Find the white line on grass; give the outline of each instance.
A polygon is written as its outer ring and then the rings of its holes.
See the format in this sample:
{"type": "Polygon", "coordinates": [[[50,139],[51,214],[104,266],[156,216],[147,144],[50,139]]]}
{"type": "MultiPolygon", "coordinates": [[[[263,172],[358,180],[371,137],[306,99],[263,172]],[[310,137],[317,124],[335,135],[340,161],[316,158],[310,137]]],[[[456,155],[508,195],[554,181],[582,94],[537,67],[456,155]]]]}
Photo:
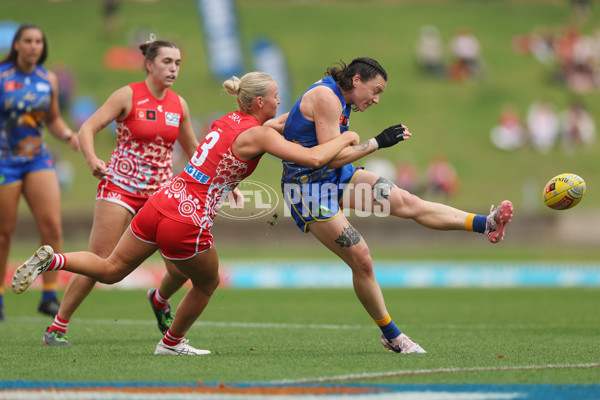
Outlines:
{"type": "MultiPolygon", "coordinates": [[[[231,327],[242,328],[292,329],[316,329],[347,330],[370,329],[375,325],[364,325],[307,324],[273,323],[268,322],[258,323],[247,322],[201,321],[196,321],[195,326],[209,326],[229,328],[231,327]]],[[[403,330],[409,329],[413,330],[420,329],[471,330],[519,329],[548,329],[553,325],[520,324],[422,324],[403,324],[403,330]]],[[[106,324],[115,323],[129,325],[154,325],[157,323],[153,320],[110,319],[80,318],[76,317],[72,321],[91,324],[106,324]]],[[[19,322],[47,322],[47,319],[43,317],[16,317],[10,319],[19,322]]]]}
{"type": "MultiPolygon", "coordinates": [[[[344,325],[322,324],[299,324],[277,323],[262,323],[240,322],[199,321],[195,321],[194,326],[208,326],[229,328],[233,327],[238,328],[264,328],[271,329],[275,328],[280,329],[319,329],[342,330],[355,330],[365,328],[365,326],[357,325],[344,325]]],[[[156,322],[152,320],[113,319],[102,319],[76,318],[72,320],[78,323],[95,324],[100,324],[102,325],[114,323],[128,325],[156,325],[156,322]]],[[[48,318],[38,317],[15,317],[10,320],[20,322],[47,322],[48,318]]]]}
{"type": "Polygon", "coordinates": [[[327,377],[303,378],[292,380],[286,380],[270,381],[265,383],[272,384],[287,384],[310,383],[317,383],[341,381],[350,381],[394,377],[399,377],[451,373],[474,372],[497,372],[501,371],[534,370],[564,369],[579,368],[599,368],[600,364],[593,363],[587,364],[555,364],[541,365],[519,366],[493,367],[450,368],[429,369],[419,370],[404,370],[355,374],[340,375],[327,377]]]}

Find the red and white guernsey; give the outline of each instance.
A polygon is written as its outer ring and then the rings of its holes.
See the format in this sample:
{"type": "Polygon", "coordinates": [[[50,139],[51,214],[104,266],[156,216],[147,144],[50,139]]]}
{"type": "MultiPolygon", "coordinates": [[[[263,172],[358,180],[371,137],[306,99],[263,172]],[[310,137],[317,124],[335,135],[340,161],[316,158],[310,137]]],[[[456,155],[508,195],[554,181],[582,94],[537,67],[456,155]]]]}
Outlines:
{"type": "Polygon", "coordinates": [[[204,231],[210,231],[215,216],[221,203],[226,197],[240,182],[254,171],[261,157],[259,156],[249,161],[242,161],[233,154],[232,144],[238,135],[250,128],[261,125],[253,116],[237,111],[224,116],[213,123],[211,130],[201,142],[194,155],[182,172],[175,177],[149,200],[160,212],[171,219],[200,227],[204,231]]]}
{"type": "Polygon", "coordinates": [[[172,177],[172,158],[173,146],[178,136],[180,124],[183,114],[179,96],[168,89],[164,98],[160,101],[152,95],[144,82],[129,84],[133,91],[132,109],[125,119],[116,121],[117,143],[107,168],[114,177],[111,181],[118,186],[127,191],[137,195],[149,197],[172,177]]]}

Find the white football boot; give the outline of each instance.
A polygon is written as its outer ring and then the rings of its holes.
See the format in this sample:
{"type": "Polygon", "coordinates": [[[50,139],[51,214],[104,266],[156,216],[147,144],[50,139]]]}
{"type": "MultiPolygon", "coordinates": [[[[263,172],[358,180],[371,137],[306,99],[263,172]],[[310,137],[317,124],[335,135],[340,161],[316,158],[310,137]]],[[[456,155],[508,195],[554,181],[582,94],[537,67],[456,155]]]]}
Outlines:
{"type": "Polygon", "coordinates": [[[26,290],[33,282],[36,278],[46,271],[52,261],[54,256],[54,252],[51,246],[45,245],[39,248],[25,263],[16,269],[12,281],[12,290],[17,294],[19,294],[26,290]]]}
{"type": "Polygon", "coordinates": [[[189,339],[183,339],[180,343],[175,346],[169,346],[165,344],[161,339],[158,344],[155,351],[154,355],[206,355],[212,353],[208,350],[203,350],[197,349],[189,345],[189,339]]]}
{"type": "Polygon", "coordinates": [[[393,339],[386,339],[382,334],[381,339],[382,345],[391,351],[398,353],[428,353],[418,345],[418,344],[413,342],[409,337],[403,333],[397,337],[393,339]]]}

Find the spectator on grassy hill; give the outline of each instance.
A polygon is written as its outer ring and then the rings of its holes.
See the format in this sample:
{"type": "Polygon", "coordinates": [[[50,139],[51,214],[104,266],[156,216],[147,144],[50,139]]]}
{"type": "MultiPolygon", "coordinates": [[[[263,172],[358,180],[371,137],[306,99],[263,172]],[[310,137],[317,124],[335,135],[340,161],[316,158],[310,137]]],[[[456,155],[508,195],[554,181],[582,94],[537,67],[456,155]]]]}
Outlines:
{"type": "Polygon", "coordinates": [[[576,93],[585,93],[597,88],[599,83],[599,74],[598,55],[594,53],[598,50],[597,49],[594,37],[590,35],[580,35],[574,43],[570,61],[568,65],[570,67],[564,69],[564,78],[566,85],[576,93]]]}
{"type": "Polygon", "coordinates": [[[397,165],[394,183],[400,188],[412,193],[416,194],[421,191],[421,186],[419,169],[410,154],[406,154],[401,157],[401,161],[397,165]]]}
{"type": "Polygon", "coordinates": [[[439,30],[435,26],[427,25],[421,28],[418,41],[417,40],[416,48],[417,62],[422,70],[429,74],[441,77],[445,76],[445,67],[443,57],[443,44],[439,30]]]}
{"type": "MultiPolygon", "coordinates": [[[[109,256],[131,221],[152,194],[172,178],[172,154],[175,141],[179,143],[189,159],[193,154],[198,144],[190,120],[190,114],[186,101],[170,89],[178,77],[181,58],[180,51],[173,42],[152,39],[138,47],[145,58],[144,67],[146,72],[144,81],[130,84],[115,91],[108,99],[80,128],[79,135],[82,150],[93,176],[99,180],[94,211],[94,218],[88,246],[89,251],[101,257],[109,256]],[[95,154],[94,137],[112,121],[117,123],[116,145],[108,165],[95,154]]],[[[70,321],[74,313],[96,284],[95,280],[86,276],[74,274],[69,281],[61,304],[53,323],[42,336],[45,345],[70,346],[66,333],[70,321]]],[[[168,299],[188,280],[169,260],[165,258],[166,272],[159,288],[148,291],[148,297],[160,330],[165,333],[173,318],[168,299]]]]}
{"type": "Polygon", "coordinates": [[[549,27],[543,26],[535,30],[534,30],[530,38],[530,51],[538,61],[544,64],[550,64],[556,60],[554,49],[556,38],[554,31],[549,27]]]}
{"type": "MultiPolygon", "coordinates": [[[[41,241],[62,249],[62,231],[60,190],[54,163],[44,140],[44,125],[53,136],[69,144],[74,151],[79,149],[78,139],[60,115],[59,94],[60,90],[56,75],[42,66],[48,55],[47,39],[43,31],[34,23],[26,23],[19,26],[13,38],[9,53],[0,63],[0,322],[5,319],[3,304],[3,285],[12,239],[16,226],[20,196],[24,196],[37,225],[41,241]]],[[[59,307],[57,296],[57,272],[44,276],[41,301],[37,310],[51,316],[55,315],[59,307]]]]}
{"type": "MultiPolygon", "coordinates": [[[[509,201],[503,201],[496,210],[491,210],[489,215],[475,215],[442,204],[425,201],[398,187],[389,179],[367,170],[355,167],[352,163],[378,150],[393,146],[413,136],[403,124],[397,124],[386,129],[375,137],[361,144],[343,149],[332,161],[321,167],[306,168],[293,162],[283,162],[282,191],[290,212],[301,232],[310,232],[325,246],[339,257],[350,267],[355,292],[362,305],[381,331],[381,342],[384,347],[397,353],[426,353],[421,347],[398,329],[388,313],[375,273],[370,251],[362,235],[348,222],[346,210],[353,209],[360,213],[373,213],[378,216],[393,216],[413,220],[423,226],[439,230],[466,230],[484,234],[490,242],[496,243],[503,239],[506,227],[513,215],[513,207],[509,201]]],[[[324,78],[311,85],[293,105],[287,119],[284,130],[285,139],[308,148],[332,141],[348,130],[351,110],[363,112],[378,102],[387,85],[387,71],[373,58],[360,57],[347,64],[342,61],[337,65],[328,68],[324,78]]],[[[398,237],[398,246],[402,247],[402,238],[398,237]]]]}
{"type": "Polygon", "coordinates": [[[579,100],[573,100],[560,116],[561,124],[561,130],[562,146],[566,153],[572,154],[579,148],[585,149],[590,147],[596,140],[596,128],[594,120],[591,115],[587,110],[583,102],[579,100]]]}
{"type": "Polygon", "coordinates": [[[581,24],[585,23],[589,18],[591,14],[591,0],[568,0],[572,4],[573,10],[573,14],[577,22],[581,24]]]}
{"type": "Polygon", "coordinates": [[[446,200],[457,192],[460,187],[460,180],[453,165],[452,164],[444,153],[439,152],[434,154],[426,170],[427,183],[426,196],[429,200],[439,198],[446,200]]]}
{"type": "Polygon", "coordinates": [[[108,36],[111,37],[120,26],[118,11],[120,6],[121,0],[102,0],[102,25],[104,33],[108,36]]]}
{"type": "MultiPolygon", "coordinates": [[[[211,231],[220,204],[237,186],[241,181],[252,173],[265,152],[304,165],[314,167],[325,164],[344,148],[359,141],[358,135],[353,131],[339,136],[335,139],[311,149],[286,141],[281,134],[287,113],[275,119],[279,102],[276,82],[267,73],[251,72],[239,79],[234,77],[224,82],[225,89],[237,98],[239,109],[215,121],[211,130],[201,142],[184,170],[151,196],[133,219],[110,254],[101,257],[91,252],[54,253],[50,246],[43,246],[15,273],[13,290],[20,294],[44,271],[62,269],[87,276],[95,281],[114,283],[122,280],[157,250],[174,264],[181,274],[190,277],[192,286],[179,304],[171,325],[156,347],[155,355],[197,355],[210,354],[209,350],[200,350],[190,346],[184,336],[203,311],[220,282],[218,255],[213,243],[211,231]]],[[[171,83],[177,74],[176,62],[180,53],[167,46],[169,62],[157,57],[156,63],[148,61],[145,66],[154,74],[154,68],[161,70],[161,82],[171,83]]],[[[87,157],[95,176],[102,177],[108,173],[102,162],[87,157]]],[[[147,110],[142,114],[137,110],[135,116],[150,120],[155,116],[147,110]]],[[[172,124],[185,122],[171,114],[166,121],[172,124]]],[[[82,137],[92,140],[83,127],[82,137]]],[[[126,95],[127,90],[116,92],[114,96],[126,95]]],[[[142,97],[140,106],[150,105],[142,97]]],[[[106,119],[99,119],[101,126],[106,124],[106,119]]],[[[120,111],[113,116],[123,116],[120,111]]]]}
{"type": "Polygon", "coordinates": [[[480,43],[470,28],[465,26],[462,26],[457,29],[455,34],[450,43],[450,47],[453,58],[454,58],[449,72],[450,79],[457,81],[465,81],[479,78],[482,73],[481,48],[480,43]]]}
{"type": "Polygon", "coordinates": [[[527,128],[529,135],[530,142],[534,149],[543,154],[548,153],[555,145],[560,132],[560,124],[555,107],[550,101],[538,101],[531,104],[528,110],[527,117],[527,128]]]}
{"type": "Polygon", "coordinates": [[[498,148],[503,150],[510,151],[523,147],[527,141],[527,135],[526,130],[515,107],[511,105],[505,105],[502,110],[499,119],[498,124],[493,127],[490,133],[490,138],[493,144],[498,148]]]}

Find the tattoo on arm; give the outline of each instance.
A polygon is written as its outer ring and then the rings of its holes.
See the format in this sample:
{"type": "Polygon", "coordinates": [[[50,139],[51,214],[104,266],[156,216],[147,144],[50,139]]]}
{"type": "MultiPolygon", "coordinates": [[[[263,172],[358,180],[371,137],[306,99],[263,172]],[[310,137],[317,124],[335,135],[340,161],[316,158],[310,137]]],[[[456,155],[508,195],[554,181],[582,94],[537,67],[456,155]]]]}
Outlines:
{"type": "Polygon", "coordinates": [[[343,228],[342,232],[335,241],[340,247],[350,247],[359,243],[361,238],[360,233],[353,227],[350,224],[347,228],[343,228]]]}
{"type": "Polygon", "coordinates": [[[369,146],[370,143],[369,140],[358,145],[351,146],[354,150],[358,152],[367,150],[369,146]]]}

